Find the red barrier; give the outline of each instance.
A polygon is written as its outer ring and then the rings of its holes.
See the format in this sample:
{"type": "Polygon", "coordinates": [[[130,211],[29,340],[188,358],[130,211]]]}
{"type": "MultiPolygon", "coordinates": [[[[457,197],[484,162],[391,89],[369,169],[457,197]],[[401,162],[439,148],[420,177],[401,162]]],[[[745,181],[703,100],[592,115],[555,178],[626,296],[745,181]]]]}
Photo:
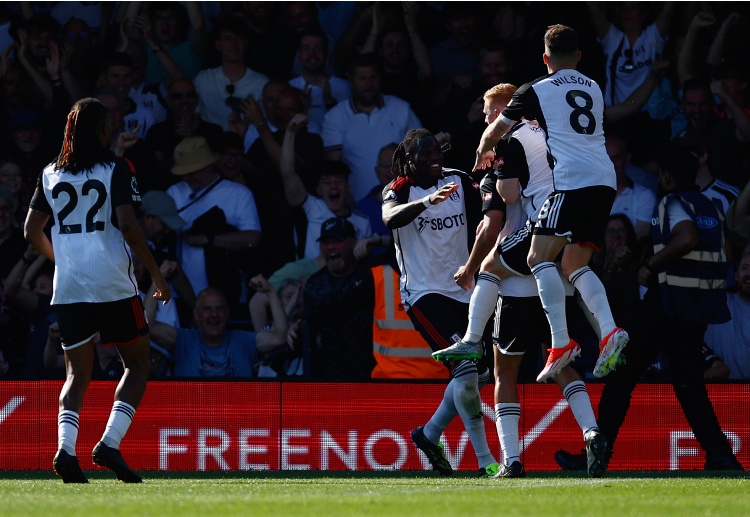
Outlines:
{"type": "MultiPolygon", "coordinates": [[[[367,383],[357,384],[258,382],[151,382],[121,450],[128,461],[136,470],[403,470],[430,468],[410,441],[409,431],[427,420],[442,397],[444,384],[367,383]]],[[[646,384],[638,385],[610,467],[614,470],[653,470],[702,469],[704,457],[677,403],[670,385],[646,384]]],[[[56,447],[57,402],[61,381],[19,382],[0,382],[0,470],[49,470],[56,447]]],[[[552,454],[559,448],[578,452],[583,446],[581,432],[556,385],[521,385],[523,459],[527,470],[558,470],[552,454]]],[[[708,388],[722,427],[746,469],[750,464],[750,384],[717,384],[708,388]]],[[[92,382],[81,413],[81,425],[77,450],[83,469],[96,469],[90,459],[90,451],[101,436],[108,417],[115,386],[113,382],[92,382]]],[[[448,456],[454,466],[464,470],[477,469],[476,457],[458,418],[448,428],[443,438],[448,456]]],[[[493,418],[492,389],[489,385],[482,390],[486,428],[492,450],[500,454],[493,418]]],[[[603,385],[593,384],[587,386],[595,408],[603,385]]]]}

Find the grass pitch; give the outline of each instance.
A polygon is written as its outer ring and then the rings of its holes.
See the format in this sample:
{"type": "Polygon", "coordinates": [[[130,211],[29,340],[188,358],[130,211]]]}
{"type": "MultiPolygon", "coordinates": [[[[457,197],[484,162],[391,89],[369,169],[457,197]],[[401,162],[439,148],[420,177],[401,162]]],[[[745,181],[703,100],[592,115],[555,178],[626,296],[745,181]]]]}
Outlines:
{"type": "Polygon", "coordinates": [[[695,472],[615,472],[602,479],[589,479],[582,473],[530,473],[527,479],[497,480],[476,478],[471,473],[459,472],[448,478],[438,477],[435,472],[208,472],[143,472],[144,484],[132,485],[116,482],[110,472],[88,472],[90,483],[86,485],[66,485],[51,472],[0,472],[0,515],[29,517],[148,516],[170,517],[187,516],[213,517],[258,515],[263,516],[388,516],[401,515],[438,517],[498,515],[503,516],[666,516],[750,516],[750,475],[742,472],[735,474],[695,472]]]}

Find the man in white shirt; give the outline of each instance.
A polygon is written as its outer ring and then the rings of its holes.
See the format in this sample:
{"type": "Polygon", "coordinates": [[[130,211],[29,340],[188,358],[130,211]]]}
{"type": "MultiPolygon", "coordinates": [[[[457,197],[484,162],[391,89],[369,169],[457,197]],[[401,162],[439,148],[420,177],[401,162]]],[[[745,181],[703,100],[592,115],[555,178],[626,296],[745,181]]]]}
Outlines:
{"type": "Polygon", "coordinates": [[[199,110],[203,119],[221,126],[226,131],[230,131],[229,118],[233,110],[240,112],[239,101],[250,96],[258,100],[262,97],[263,87],[268,81],[268,77],[250,69],[245,65],[245,54],[248,43],[246,35],[247,28],[240,18],[228,17],[215,25],[214,45],[220,54],[221,63],[219,67],[201,71],[193,80],[200,97],[199,110]]]}
{"type": "Polygon", "coordinates": [[[361,199],[378,183],[372,172],[378,152],[383,146],[395,141],[401,141],[408,130],[423,126],[406,101],[393,96],[381,95],[381,74],[378,59],[374,54],[363,54],[353,59],[350,69],[351,98],[336,105],[325,116],[322,131],[323,142],[327,158],[344,162],[352,171],[350,182],[354,201],[361,199]]]}

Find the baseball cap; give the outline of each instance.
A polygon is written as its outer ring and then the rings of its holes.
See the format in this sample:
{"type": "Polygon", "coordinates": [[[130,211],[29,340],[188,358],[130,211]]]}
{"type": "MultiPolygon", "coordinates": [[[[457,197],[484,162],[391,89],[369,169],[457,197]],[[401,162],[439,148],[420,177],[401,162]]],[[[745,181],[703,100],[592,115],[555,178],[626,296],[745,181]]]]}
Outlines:
{"type": "Polygon", "coordinates": [[[179,230],[185,226],[186,222],[178,213],[174,199],[166,193],[162,191],[147,191],[142,197],[140,210],[147,214],[158,217],[168,226],[174,230],[179,230]]]}
{"type": "Polygon", "coordinates": [[[216,162],[218,158],[211,150],[205,137],[189,137],[182,140],[174,149],[174,165],[171,170],[172,174],[180,176],[189,174],[203,169],[216,162]]]}
{"type": "Polygon", "coordinates": [[[318,242],[327,237],[332,237],[340,240],[344,240],[350,238],[356,238],[356,234],[355,229],[351,222],[341,217],[336,217],[326,220],[321,226],[320,236],[317,240],[318,242]]]}

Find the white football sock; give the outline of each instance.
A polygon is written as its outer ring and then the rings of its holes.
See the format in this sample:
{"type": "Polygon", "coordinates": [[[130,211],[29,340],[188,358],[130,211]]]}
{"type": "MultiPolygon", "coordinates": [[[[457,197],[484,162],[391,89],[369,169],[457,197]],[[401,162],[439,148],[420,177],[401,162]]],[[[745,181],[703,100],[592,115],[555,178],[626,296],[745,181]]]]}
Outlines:
{"type": "Polygon", "coordinates": [[[567,325],[565,305],[565,291],[563,283],[553,262],[542,262],[532,267],[531,270],[536,280],[540,298],[550,326],[551,334],[551,347],[560,348],[567,346],[570,340],[567,325]]]}
{"type": "Polygon", "coordinates": [[[588,393],[584,382],[580,380],[571,382],[564,387],[563,393],[573,413],[575,418],[583,433],[593,428],[598,428],[588,393]]]}
{"type": "Polygon", "coordinates": [[[71,410],[61,410],[58,415],[58,448],[63,450],[72,456],[76,456],[76,445],[79,428],[79,414],[71,410]]]}
{"type": "Polygon", "coordinates": [[[104,444],[115,449],[119,449],[121,440],[125,435],[133,419],[136,410],[132,405],[122,401],[116,401],[113,405],[104,433],[101,440],[104,444]]]}
{"type": "Polygon", "coordinates": [[[515,461],[520,461],[519,431],[518,429],[520,418],[520,403],[499,403],[495,405],[496,426],[505,465],[509,466],[515,461]]]}
{"type": "Polygon", "coordinates": [[[462,341],[475,343],[481,341],[488,321],[493,314],[497,304],[500,279],[498,276],[488,272],[484,272],[479,274],[476,285],[471,297],[469,307],[469,317],[467,330],[462,341]]]}
{"type": "Polygon", "coordinates": [[[608,301],[605,289],[599,278],[587,265],[570,274],[569,280],[579,292],[584,303],[598,322],[602,338],[608,335],[616,327],[608,301]]]}

